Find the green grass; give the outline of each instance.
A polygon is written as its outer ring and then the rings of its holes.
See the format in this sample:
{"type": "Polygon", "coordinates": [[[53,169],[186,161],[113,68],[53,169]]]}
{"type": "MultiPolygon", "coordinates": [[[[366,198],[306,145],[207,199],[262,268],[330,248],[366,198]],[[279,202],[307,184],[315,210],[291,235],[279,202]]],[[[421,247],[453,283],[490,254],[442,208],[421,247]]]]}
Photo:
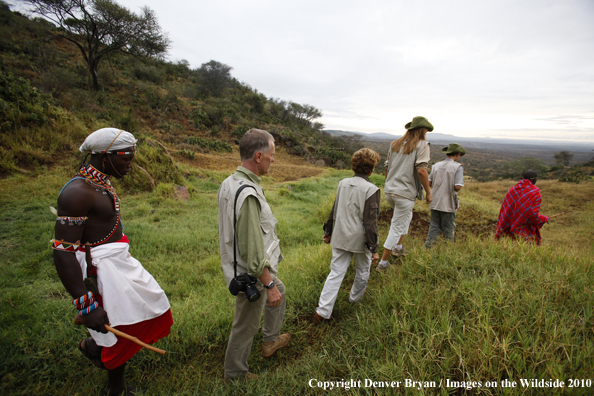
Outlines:
{"type": "MultiPolygon", "coordinates": [[[[350,267],[339,294],[331,323],[316,327],[310,322],[329,268],[331,248],[321,242],[322,224],[330,210],[339,180],[353,173],[329,170],[323,176],[278,184],[265,177],[262,184],[277,220],[284,258],[278,275],[286,285],[288,298],[284,329],[294,335],[289,346],[267,361],[260,355],[261,334],[257,335],[249,362],[252,371],[261,376],[258,381],[227,384],[222,381],[224,355],[234,311],[234,299],[225,287],[219,261],[216,196],[218,185],[228,173],[181,169],[191,196],[188,201],[174,199],[173,184],[160,184],[152,193],[122,194],[122,213],[125,232],[131,240],[131,252],[154,276],[169,296],[175,323],[170,335],[156,344],[169,352],[164,356],[143,350],[128,363],[127,378],[132,385],[149,384],[151,395],[285,395],[324,394],[324,390],[307,385],[311,378],[323,381],[353,380],[403,381],[393,393],[430,395],[466,392],[460,388],[404,388],[405,379],[417,381],[493,381],[529,379],[594,379],[594,328],[593,311],[594,251],[591,242],[567,246],[563,234],[592,242],[594,207],[587,202],[570,222],[551,223],[543,233],[545,243],[540,248],[511,241],[494,242],[491,234],[480,236],[465,234],[455,243],[440,243],[430,251],[423,249],[424,236],[413,234],[404,239],[411,256],[394,263],[386,273],[372,272],[364,301],[352,306],[347,298],[355,273],[350,267]]],[[[74,311],[53,267],[49,241],[53,236],[53,216],[48,209],[71,172],[57,168],[43,177],[13,176],[0,181],[0,247],[0,393],[10,395],[97,394],[106,384],[105,374],[91,365],[76,349],[76,342],[85,337],[85,329],[72,325],[74,311]]],[[[500,192],[510,187],[488,184],[471,185],[461,193],[461,207],[457,220],[460,228],[490,221],[497,214],[500,192]]],[[[589,194],[590,185],[543,184],[543,211],[569,205],[589,194]]],[[[481,388],[472,391],[481,394],[542,394],[550,390],[481,388]]],[[[386,389],[365,388],[348,390],[355,394],[392,393],[386,389]]],[[[567,394],[592,394],[591,388],[565,389],[567,394]]],[[[425,215],[428,207],[419,201],[416,210],[425,215]]],[[[382,243],[388,231],[384,224],[379,231],[382,243]]],[[[371,181],[381,184],[381,175],[371,181]]]]}

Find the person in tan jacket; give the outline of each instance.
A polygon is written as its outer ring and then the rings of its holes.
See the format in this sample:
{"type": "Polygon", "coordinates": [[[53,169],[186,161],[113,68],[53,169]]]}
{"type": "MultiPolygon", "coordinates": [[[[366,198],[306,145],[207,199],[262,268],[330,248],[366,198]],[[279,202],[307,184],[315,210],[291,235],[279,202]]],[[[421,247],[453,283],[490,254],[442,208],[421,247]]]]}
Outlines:
{"type": "Polygon", "coordinates": [[[379,154],[369,148],[364,148],[354,153],[351,162],[355,176],[341,180],[337,190],[337,195],[332,209],[324,228],[323,242],[331,244],[333,256],[331,263],[331,270],[325,282],[313,320],[316,325],[330,319],[340,286],[353,256],[356,264],[356,276],[350,293],[349,302],[354,303],[361,299],[366,289],[371,265],[378,261],[378,231],[377,220],[379,215],[380,195],[380,189],[368,180],[380,159],[379,154]]]}
{"type": "Polygon", "coordinates": [[[409,253],[402,245],[403,236],[407,234],[412,219],[415,200],[423,200],[423,189],[426,194],[426,201],[429,205],[432,201],[431,188],[429,184],[427,167],[430,159],[430,145],[426,140],[426,134],[434,129],[433,125],[424,117],[418,116],[405,125],[406,133],[401,137],[391,143],[385,169],[386,179],[384,189],[384,193],[388,202],[394,209],[388,236],[384,244],[384,249],[381,260],[376,269],[382,271],[387,269],[389,256],[403,257],[409,253]]]}
{"type": "Polygon", "coordinates": [[[458,143],[452,143],[448,146],[441,149],[447,155],[446,159],[433,165],[431,173],[429,176],[429,182],[432,189],[433,200],[430,205],[431,213],[430,227],[428,233],[425,247],[430,248],[436,241],[441,231],[448,240],[454,241],[455,222],[456,212],[459,206],[459,201],[457,193],[464,186],[463,177],[463,166],[458,161],[460,157],[466,154],[466,150],[458,143]]]}

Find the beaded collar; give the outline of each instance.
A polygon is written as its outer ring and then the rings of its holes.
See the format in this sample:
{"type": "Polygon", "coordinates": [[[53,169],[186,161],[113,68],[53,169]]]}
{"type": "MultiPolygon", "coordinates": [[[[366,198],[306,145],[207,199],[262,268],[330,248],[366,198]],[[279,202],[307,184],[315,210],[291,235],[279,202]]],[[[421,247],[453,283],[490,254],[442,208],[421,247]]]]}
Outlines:
{"type": "Polygon", "coordinates": [[[78,174],[74,177],[83,177],[87,183],[93,186],[98,191],[102,190],[104,194],[109,193],[113,197],[115,210],[117,211],[119,217],[120,205],[120,201],[115,189],[112,185],[110,180],[110,176],[101,172],[94,167],[90,164],[83,164],[79,170],[78,174]]]}
{"type": "Polygon", "coordinates": [[[83,177],[87,183],[94,187],[97,191],[101,191],[105,194],[109,194],[113,199],[117,217],[116,223],[111,231],[107,236],[100,240],[91,244],[91,246],[100,245],[111,237],[117,229],[121,221],[120,214],[120,201],[115,189],[112,185],[108,175],[101,172],[90,164],[83,164],[75,177],[83,177]]]}

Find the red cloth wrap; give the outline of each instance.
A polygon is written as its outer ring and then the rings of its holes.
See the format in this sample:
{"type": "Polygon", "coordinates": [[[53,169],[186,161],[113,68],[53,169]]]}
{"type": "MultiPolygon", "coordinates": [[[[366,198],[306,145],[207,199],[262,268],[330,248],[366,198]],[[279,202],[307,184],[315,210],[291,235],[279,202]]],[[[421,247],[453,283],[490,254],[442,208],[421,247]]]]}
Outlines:
{"type": "Polygon", "coordinates": [[[527,179],[523,179],[508,191],[500,210],[495,238],[498,239],[502,236],[521,237],[526,241],[534,241],[539,246],[541,241],[540,229],[549,219],[549,217],[538,214],[541,202],[541,196],[539,188],[535,186],[527,179]]]}
{"type": "MultiPolygon", "coordinates": [[[[170,329],[173,323],[173,319],[170,309],[163,314],[155,318],[134,324],[128,325],[115,326],[114,328],[127,334],[136,337],[144,343],[151,344],[170,334],[170,329]]],[[[139,351],[142,347],[127,339],[117,336],[118,341],[113,347],[103,347],[101,355],[101,359],[107,369],[111,370],[116,368],[127,362],[131,357],[139,351]]]]}

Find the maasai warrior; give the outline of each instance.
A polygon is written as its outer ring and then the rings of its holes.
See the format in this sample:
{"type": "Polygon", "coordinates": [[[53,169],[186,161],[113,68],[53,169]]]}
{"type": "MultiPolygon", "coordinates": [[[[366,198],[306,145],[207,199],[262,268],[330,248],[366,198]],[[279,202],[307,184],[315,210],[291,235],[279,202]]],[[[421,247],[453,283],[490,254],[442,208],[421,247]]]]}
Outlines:
{"type": "Polygon", "coordinates": [[[527,241],[535,241],[538,246],[541,241],[540,228],[549,221],[549,217],[539,214],[541,199],[540,189],[535,186],[537,179],[536,171],[528,170],[523,173],[522,180],[509,190],[500,209],[495,239],[499,239],[501,236],[520,237],[527,241]]]}
{"type": "Polygon", "coordinates": [[[124,235],[120,214],[119,199],[110,182],[110,176],[121,178],[130,171],[135,151],[136,139],[128,132],[112,128],[102,128],[88,136],[80,148],[81,152],[91,154],[90,162],[82,165],[78,173],[63,188],[58,199],[58,214],[52,246],[54,250],[54,262],[59,276],[66,289],[74,298],[73,302],[91,336],[78,344],[79,350],[97,366],[108,370],[108,395],[134,394],[134,388],[125,385],[124,372],[126,363],[141,347],[128,340],[117,337],[105,328],[106,324],[135,337],[146,343],[152,343],[169,334],[173,322],[167,297],[152,276],[130,255],[128,238],[124,235]]]}

